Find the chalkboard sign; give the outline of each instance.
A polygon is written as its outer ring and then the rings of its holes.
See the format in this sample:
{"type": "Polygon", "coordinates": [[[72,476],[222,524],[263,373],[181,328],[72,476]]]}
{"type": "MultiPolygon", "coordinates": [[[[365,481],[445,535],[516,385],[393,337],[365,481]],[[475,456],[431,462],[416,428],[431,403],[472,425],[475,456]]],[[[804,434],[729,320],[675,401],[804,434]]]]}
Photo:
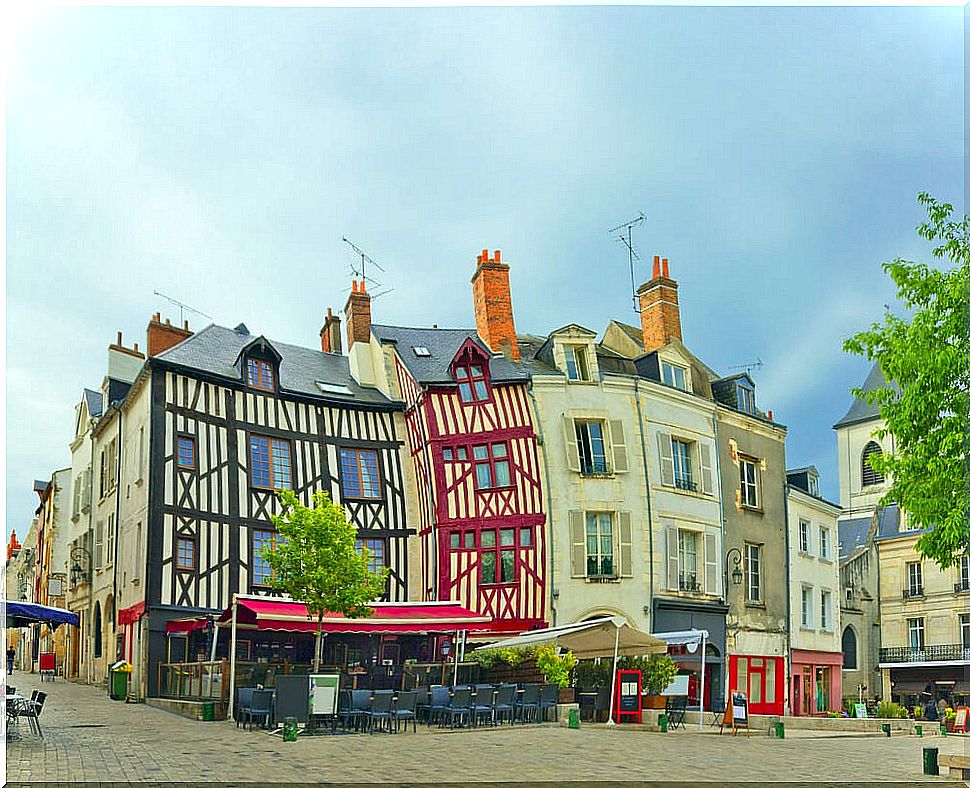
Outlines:
{"type": "Polygon", "coordinates": [[[299,723],[307,723],[309,715],[309,676],[305,675],[282,675],[276,677],[276,716],[277,720],[283,720],[287,717],[294,717],[299,723]]]}
{"type": "Polygon", "coordinates": [[[641,703],[642,673],[638,670],[618,670],[616,678],[616,686],[614,704],[616,722],[629,722],[642,723],[641,703]]]}
{"type": "Polygon", "coordinates": [[[723,732],[724,725],[730,725],[732,731],[732,735],[736,735],[738,728],[744,728],[748,736],[750,736],[750,728],[748,720],[748,703],[744,693],[734,692],[731,696],[730,701],[727,706],[721,723],[720,732],[723,732]]]}
{"type": "Polygon", "coordinates": [[[867,708],[865,703],[853,703],[854,713],[855,718],[868,718],[868,713],[867,708]]]}
{"type": "Polygon", "coordinates": [[[956,715],[953,730],[967,732],[968,730],[968,713],[970,713],[970,708],[963,706],[955,708],[955,713],[956,715]]]}

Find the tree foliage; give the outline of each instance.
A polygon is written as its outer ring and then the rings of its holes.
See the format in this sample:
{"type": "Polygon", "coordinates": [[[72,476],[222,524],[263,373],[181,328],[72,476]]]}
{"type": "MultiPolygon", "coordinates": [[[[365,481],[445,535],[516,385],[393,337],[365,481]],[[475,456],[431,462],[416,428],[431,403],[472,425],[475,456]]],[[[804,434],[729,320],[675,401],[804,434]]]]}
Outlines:
{"type": "Polygon", "coordinates": [[[356,527],[347,521],[343,507],[332,502],[327,492],[314,493],[312,507],[304,506],[292,491],[284,490],[278,494],[283,507],[281,514],[271,517],[278,536],[275,544],[263,548],[262,556],[272,569],[272,587],[305,604],[309,613],[317,619],[317,642],[314,664],[316,670],[320,665],[320,636],[323,618],[328,613],[339,613],[348,618],[368,617],[374,612],[369,603],[384,594],[387,568],[376,574],[368,570],[368,551],[358,552],[356,546],[356,527]]]}
{"type": "Polygon", "coordinates": [[[932,254],[941,263],[935,267],[899,258],[882,265],[897,287],[897,297],[909,315],[900,317],[888,309],[882,321],[844,341],[844,350],[878,362],[889,385],[871,391],[853,390],[853,394],[878,407],[886,426],[877,433],[877,437],[894,436],[894,449],[871,458],[872,469],[887,475],[891,485],[880,503],[896,503],[905,511],[911,528],[929,529],[916,543],[920,553],[945,568],[957,562],[970,546],[970,475],[967,460],[970,443],[970,235],[970,217],[954,220],[952,206],[921,192],[918,199],[927,211],[928,219],[917,230],[920,236],[935,244],[932,254]]]}

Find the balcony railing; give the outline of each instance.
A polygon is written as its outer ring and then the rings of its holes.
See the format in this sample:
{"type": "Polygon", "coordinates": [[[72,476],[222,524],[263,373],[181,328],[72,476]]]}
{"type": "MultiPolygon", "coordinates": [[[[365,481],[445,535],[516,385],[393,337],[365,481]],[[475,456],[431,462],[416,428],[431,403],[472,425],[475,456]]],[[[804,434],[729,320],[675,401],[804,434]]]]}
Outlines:
{"type": "Polygon", "coordinates": [[[917,587],[913,586],[904,587],[902,591],[902,596],[904,600],[907,599],[921,598],[925,595],[922,586],[917,587]]]}
{"type": "Polygon", "coordinates": [[[693,492],[697,492],[697,484],[692,479],[684,477],[675,477],[675,486],[679,489],[693,492]]]}
{"type": "Polygon", "coordinates": [[[970,592],[970,581],[966,580],[962,580],[954,584],[954,593],[963,593],[970,592]]]}
{"type": "Polygon", "coordinates": [[[970,660],[970,647],[959,644],[944,644],[942,645],[929,645],[921,648],[913,647],[893,647],[880,649],[880,663],[897,663],[970,660]]]}
{"type": "Polygon", "coordinates": [[[699,593],[701,589],[696,573],[679,573],[679,590],[685,592],[699,593]]]}

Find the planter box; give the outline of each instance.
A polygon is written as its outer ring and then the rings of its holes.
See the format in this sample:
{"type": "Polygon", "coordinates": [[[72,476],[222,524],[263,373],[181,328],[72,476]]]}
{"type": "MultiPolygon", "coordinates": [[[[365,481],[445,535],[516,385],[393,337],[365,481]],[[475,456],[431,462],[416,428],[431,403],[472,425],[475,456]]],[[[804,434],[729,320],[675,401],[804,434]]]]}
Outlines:
{"type": "Polygon", "coordinates": [[[558,700],[559,704],[575,704],[576,692],[575,688],[569,687],[565,687],[563,688],[559,688],[558,700]]]}
{"type": "Polygon", "coordinates": [[[642,698],[642,708],[649,709],[665,709],[667,697],[660,695],[644,695],[642,698]]]}

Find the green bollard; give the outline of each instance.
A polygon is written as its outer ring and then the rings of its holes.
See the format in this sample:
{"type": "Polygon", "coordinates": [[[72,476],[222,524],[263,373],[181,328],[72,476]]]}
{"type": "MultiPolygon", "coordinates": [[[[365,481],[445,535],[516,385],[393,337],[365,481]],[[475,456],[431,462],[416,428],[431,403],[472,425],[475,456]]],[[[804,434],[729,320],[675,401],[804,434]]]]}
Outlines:
{"type": "Polygon", "coordinates": [[[662,733],[666,733],[668,726],[668,718],[666,714],[660,714],[658,717],[658,722],[662,733]]]}
{"type": "Polygon", "coordinates": [[[293,742],[297,741],[298,733],[298,728],[297,719],[294,717],[287,717],[284,719],[283,730],[283,741],[288,742],[293,742]]]}
{"type": "Polygon", "coordinates": [[[886,736],[887,737],[891,737],[891,724],[887,723],[882,724],[882,729],[886,736]]]}
{"type": "Polygon", "coordinates": [[[940,732],[941,736],[946,737],[947,735],[947,731],[945,723],[941,723],[940,726],[940,732]]]}
{"type": "Polygon", "coordinates": [[[922,725],[918,724],[916,725],[915,726],[915,732],[918,737],[922,737],[922,725]]]}

